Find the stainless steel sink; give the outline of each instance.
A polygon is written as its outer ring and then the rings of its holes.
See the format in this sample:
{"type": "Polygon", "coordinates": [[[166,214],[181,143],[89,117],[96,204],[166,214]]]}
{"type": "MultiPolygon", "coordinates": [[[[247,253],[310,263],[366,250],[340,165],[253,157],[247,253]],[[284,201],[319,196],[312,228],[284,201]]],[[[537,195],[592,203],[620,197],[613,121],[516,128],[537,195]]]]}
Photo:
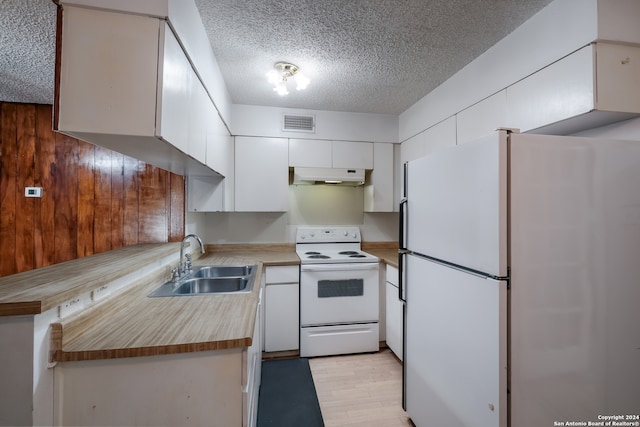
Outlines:
{"type": "Polygon", "coordinates": [[[179,279],[177,282],[171,281],[165,283],[148,295],[150,297],[189,296],[221,294],[250,293],[253,289],[255,278],[255,265],[249,265],[232,266],[226,265],[215,265],[213,266],[198,266],[194,267],[192,272],[179,279]]]}
{"type": "Polygon", "coordinates": [[[194,267],[194,271],[192,277],[197,278],[207,278],[230,277],[245,277],[251,274],[253,267],[249,265],[237,266],[228,266],[225,265],[221,266],[206,266],[194,267]]]}
{"type": "Polygon", "coordinates": [[[174,290],[174,293],[180,295],[192,295],[206,293],[233,293],[247,290],[248,278],[244,277],[219,278],[197,278],[187,279],[174,290]]]}

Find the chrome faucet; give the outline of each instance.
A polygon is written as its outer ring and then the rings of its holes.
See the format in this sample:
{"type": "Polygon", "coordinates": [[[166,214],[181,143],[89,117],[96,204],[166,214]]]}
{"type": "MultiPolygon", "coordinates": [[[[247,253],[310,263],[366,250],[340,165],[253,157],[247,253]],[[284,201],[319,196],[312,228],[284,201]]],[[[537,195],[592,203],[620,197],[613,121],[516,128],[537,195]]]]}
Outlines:
{"type": "Polygon", "coordinates": [[[197,240],[197,241],[200,246],[201,253],[204,254],[205,252],[205,248],[203,243],[201,239],[195,234],[189,234],[184,237],[181,243],[180,252],[180,258],[178,268],[178,278],[187,272],[187,265],[189,270],[191,269],[191,262],[190,255],[188,255],[188,261],[183,263],[184,255],[184,248],[185,244],[189,238],[193,238],[197,240]]]}

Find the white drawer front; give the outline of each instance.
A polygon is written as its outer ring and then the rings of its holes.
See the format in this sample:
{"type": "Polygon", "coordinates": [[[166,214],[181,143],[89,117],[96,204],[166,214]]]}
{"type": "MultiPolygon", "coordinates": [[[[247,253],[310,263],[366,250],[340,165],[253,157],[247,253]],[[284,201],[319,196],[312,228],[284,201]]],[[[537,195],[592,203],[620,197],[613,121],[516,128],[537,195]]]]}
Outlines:
{"type": "Polygon", "coordinates": [[[275,283],[299,283],[299,266],[273,266],[271,267],[266,267],[266,284],[275,283]]]}
{"type": "Polygon", "coordinates": [[[379,350],[379,334],[378,323],[371,323],[367,324],[360,324],[317,327],[301,328],[300,337],[300,357],[307,357],[368,352],[375,352],[379,350]]]}

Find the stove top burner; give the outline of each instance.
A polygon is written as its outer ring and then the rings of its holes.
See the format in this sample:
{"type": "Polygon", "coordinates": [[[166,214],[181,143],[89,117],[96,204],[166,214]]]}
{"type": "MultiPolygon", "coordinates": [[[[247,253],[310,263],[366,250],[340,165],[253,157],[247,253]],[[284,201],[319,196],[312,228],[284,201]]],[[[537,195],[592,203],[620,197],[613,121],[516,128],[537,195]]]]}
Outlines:
{"type": "Polygon", "coordinates": [[[359,252],[355,251],[342,251],[338,253],[341,255],[347,255],[352,256],[359,255],[359,252]]]}
{"type": "Polygon", "coordinates": [[[361,254],[357,253],[356,254],[352,254],[348,256],[351,258],[366,258],[366,255],[361,254]]]}
{"type": "Polygon", "coordinates": [[[314,251],[309,251],[304,253],[307,255],[320,255],[320,252],[314,251]]]}
{"type": "Polygon", "coordinates": [[[314,255],[311,255],[307,258],[314,259],[329,259],[330,257],[326,255],[316,254],[312,254],[314,255]]]}

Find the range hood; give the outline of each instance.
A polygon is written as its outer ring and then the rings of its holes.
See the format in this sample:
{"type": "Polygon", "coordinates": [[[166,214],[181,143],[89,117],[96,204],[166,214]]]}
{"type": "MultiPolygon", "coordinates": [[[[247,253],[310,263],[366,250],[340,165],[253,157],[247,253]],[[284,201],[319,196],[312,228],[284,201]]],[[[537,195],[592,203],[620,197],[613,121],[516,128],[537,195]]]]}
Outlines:
{"type": "Polygon", "coordinates": [[[314,184],[318,183],[323,184],[349,185],[354,186],[363,185],[365,181],[365,169],[352,168],[320,168],[294,167],[293,184],[314,184]]]}

